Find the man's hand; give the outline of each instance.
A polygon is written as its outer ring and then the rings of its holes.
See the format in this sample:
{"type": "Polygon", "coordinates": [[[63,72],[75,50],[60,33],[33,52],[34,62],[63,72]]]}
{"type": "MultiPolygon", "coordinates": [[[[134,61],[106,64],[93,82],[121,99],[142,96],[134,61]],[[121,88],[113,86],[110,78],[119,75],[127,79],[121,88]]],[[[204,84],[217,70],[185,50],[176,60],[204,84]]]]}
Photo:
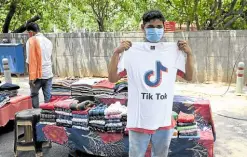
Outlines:
{"type": "Polygon", "coordinates": [[[119,54],[129,49],[132,45],[131,41],[129,41],[125,40],[127,41],[122,41],[120,45],[115,51],[115,52],[119,54]]]}
{"type": "Polygon", "coordinates": [[[183,40],[179,40],[177,44],[178,44],[179,50],[183,51],[184,52],[188,55],[192,55],[192,51],[188,44],[188,42],[183,40]]]}
{"type": "Polygon", "coordinates": [[[31,88],[35,87],[35,81],[37,80],[29,80],[29,83],[30,87],[33,87],[31,88]]]}

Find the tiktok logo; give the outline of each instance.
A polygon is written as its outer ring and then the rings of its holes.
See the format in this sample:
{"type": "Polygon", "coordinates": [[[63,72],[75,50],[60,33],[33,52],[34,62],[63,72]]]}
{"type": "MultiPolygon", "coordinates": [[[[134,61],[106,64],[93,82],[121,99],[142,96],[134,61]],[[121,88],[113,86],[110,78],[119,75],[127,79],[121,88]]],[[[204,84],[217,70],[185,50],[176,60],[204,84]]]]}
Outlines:
{"type": "Polygon", "coordinates": [[[154,76],[154,71],[152,70],[147,71],[144,76],[144,80],[146,84],[150,87],[157,87],[161,84],[162,78],[162,72],[168,72],[168,68],[164,67],[160,61],[156,61],[156,75],[157,75],[155,80],[153,81],[150,80],[151,77],[154,76]]]}

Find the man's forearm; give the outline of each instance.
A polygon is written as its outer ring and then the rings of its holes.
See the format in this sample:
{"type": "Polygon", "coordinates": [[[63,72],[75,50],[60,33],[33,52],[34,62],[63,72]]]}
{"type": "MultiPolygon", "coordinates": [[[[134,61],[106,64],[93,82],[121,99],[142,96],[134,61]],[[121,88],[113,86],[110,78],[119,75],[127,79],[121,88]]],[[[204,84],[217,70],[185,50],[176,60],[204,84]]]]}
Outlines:
{"type": "Polygon", "coordinates": [[[191,81],[193,77],[194,65],[193,56],[194,55],[190,54],[188,56],[187,54],[187,59],[185,67],[186,72],[185,73],[185,80],[190,81],[191,81]]]}
{"type": "Polygon", "coordinates": [[[117,71],[118,69],[117,68],[119,60],[119,52],[118,54],[117,50],[115,50],[112,57],[111,56],[111,60],[108,68],[108,77],[109,81],[114,83],[118,81],[120,79],[118,74],[117,71]]]}

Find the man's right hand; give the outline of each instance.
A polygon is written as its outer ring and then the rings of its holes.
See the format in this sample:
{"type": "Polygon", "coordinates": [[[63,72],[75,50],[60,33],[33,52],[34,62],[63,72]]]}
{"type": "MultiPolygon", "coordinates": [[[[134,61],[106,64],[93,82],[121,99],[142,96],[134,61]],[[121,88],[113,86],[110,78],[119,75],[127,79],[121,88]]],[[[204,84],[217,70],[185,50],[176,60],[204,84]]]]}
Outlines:
{"type": "Polygon", "coordinates": [[[122,41],[120,45],[116,50],[115,52],[119,53],[119,54],[129,49],[132,45],[131,41],[124,40],[126,41],[122,41]]]}
{"type": "Polygon", "coordinates": [[[29,84],[32,88],[35,87],[35,80],[29,80],[29,84]]]}

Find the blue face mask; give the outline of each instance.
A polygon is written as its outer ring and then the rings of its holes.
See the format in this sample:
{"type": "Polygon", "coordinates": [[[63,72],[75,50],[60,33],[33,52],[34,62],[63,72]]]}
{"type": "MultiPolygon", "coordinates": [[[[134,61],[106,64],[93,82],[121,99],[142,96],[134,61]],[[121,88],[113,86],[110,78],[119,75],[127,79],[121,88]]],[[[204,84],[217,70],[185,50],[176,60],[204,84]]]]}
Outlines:
{"type": "Polygon", "coordinates": [[[145,28],[146,35],[146,39],[150,42],[159,42],[163,36],[164,32],[164,28],[145,28]]]}

